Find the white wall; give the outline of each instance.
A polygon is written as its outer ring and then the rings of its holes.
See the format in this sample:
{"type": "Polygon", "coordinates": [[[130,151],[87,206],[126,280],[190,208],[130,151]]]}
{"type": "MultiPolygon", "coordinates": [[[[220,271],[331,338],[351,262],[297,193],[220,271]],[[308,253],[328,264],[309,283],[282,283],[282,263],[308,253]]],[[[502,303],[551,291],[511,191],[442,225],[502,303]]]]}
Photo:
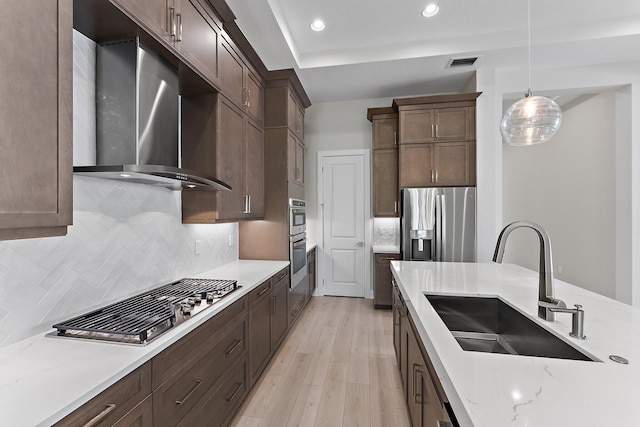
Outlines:
{"type": "MultiPolygon", "coordinates": [[[[640,307],[640,63],[626,63],[574,68],[533,70],[533,94],[551,94],[578,93],[614,90],[616,102],[615,128],[616,162],[615,208],[616,222],[616,285],[616,299],[640,307]]],[[[478,200],[479,254],[488,258],[495,244],[495,238],[503,225],[502,164],[502,143],[499,128],[502,112],[502,99],[522,94],[526,89],[526,69],[514,70],[500,70],[484,68],[477,72],[476,90],[484,92],[478,99],[478,200]]]]}
{"type": "MultiPolygon", "coordinates": [[[[615,280],[616,238],[616,193],[615,92],[605,92],[563,111],[563,121],[560,130],[550,141],[536,146],[524,147],[503,146],[503,219],[505,224],[518,220],[530,220],[543,226],[550,236],[552,244],[555,277],[613,298],[616,294],[615,280]]],[[[531,230],[522,229],[511,234],[503,262],[511,262],[536,270],[538,266],[538,236],[531,230]]]]}

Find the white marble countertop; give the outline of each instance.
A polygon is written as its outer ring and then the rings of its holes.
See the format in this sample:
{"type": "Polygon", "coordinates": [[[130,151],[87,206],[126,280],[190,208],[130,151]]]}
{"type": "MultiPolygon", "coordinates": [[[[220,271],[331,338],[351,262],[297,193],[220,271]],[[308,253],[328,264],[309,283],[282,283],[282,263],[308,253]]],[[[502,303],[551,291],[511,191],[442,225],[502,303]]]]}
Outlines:
{"type": "Polygon", "coordinates": [[[380,253],[399,254],[401,249],[397,246],[393,245],[378,245],[374,244],[373,246],[372,244],[372,251],[375,253],[380,253]]]}
{"type": "Polygon", "coordinates": [[[262,261],[240,260],[195,276],[200,278],[235,279],[242,288],[196,316],[192,319],[167,332],[145,346],[137,346],[64,338],[52,338],[41,334],[0,349],[0,424],[15,426],[50,426],[113,384],[119,379],[134,370],[182,337],[288,265],[288,261],[262,261]]]}
{"type": "Polygon", "coordinates": [[[640,381],[640,311],[627,305],[561,281],[555,280],[555,296],[570,306],[581,304],[585,312],[585,340],[572,339],[568,334],[571,330],[571,315],[559,313],[555,322],[547,322],[537,317],[538,273],[511,264],[479,263],[444,263],[392,261],[392,271],[451,404],[461,426],[487,427],[492,426],[631,426],[640,423],[638,392],[640,381]],[[539,324],[598,358],[601,362],[580,361],[463,351],[424,295],[424,291],[442,293],[498,295],[529,315],[539,324]],[[631,363],[623,366],[608,359],[611,354],[626,357],[631,363]]]}

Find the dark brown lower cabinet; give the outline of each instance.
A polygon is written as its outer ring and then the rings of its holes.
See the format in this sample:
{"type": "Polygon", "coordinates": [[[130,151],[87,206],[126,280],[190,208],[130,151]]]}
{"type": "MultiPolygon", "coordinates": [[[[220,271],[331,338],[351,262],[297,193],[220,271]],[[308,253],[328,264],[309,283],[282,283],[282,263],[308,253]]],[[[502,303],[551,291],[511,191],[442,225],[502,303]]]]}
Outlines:
{"type": "Polygon", "coordinates": [[[393,260],[399,260],[400,258],[399,254],[375,254],[374,286],[373,285],[374,295],[373,303],[375,308],[392,308],[392,276],[390,268],[390,262],[393,260]]]}
{"type": "Polygon", "coordinates": [[[103,392],[54,425],[57,426],[80,426],[87,425],[96,426],[127,425],[126,420],[139,420],[138,426],[152,426],[152,420],[148,413],[151,403],[151,378],[152,374],[151,363],[147,362],[126,376],[103,392]],[[146,401],[145,405],[138,407],[146,401]]]}
{"type": "Polygon", "coordinates": [[[252,338],[249,344],[249,350],[250,384],[253,385],[268,363],[272,350],[272,343],[271,339],[272,333],[271,318],[273,303],[271,298],[272,294],[271,282],[267,281],[262,284],[250,292],[249,297],[250,302],[249,313],[249,331],[252,338]]]}
{"type": "Polygon", "coordinates": [[[422,343],[419,339],[419,335],[398,288],[395,282],[393,287],[394,315],[394,348],[398,359],[409,416],[413,427],[428,427],[457,425],[456,421],[451,419],[448,410],[448,400],[429,357],[422,343]]]}
{"type": "Polygon", "coordinates": [[[117,426],[121,427],[182,426],[195,426],[212,427],[229,425],[238,409],[276,350],[284,340],[289,329],[289,314],[287,301],[290,281],[289,267],[286,267],[233,303],[128,375],[59,422],[54,426],[75,426],[90,425],[96,427],[117,426]]]}
{"type": "Polygon", "coordinates": [[[316,248],[314,248],[308,252],[307,257],[307,270],[308,282],[309,296],[312,296],[315,291],[317,285],[316,272],[316,248]]]}

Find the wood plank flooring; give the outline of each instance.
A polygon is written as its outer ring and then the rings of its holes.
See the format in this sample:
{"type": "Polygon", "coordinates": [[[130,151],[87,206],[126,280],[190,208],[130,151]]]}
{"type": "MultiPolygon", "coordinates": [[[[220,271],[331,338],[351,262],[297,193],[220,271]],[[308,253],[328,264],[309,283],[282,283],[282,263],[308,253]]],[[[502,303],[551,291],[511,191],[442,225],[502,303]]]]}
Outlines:
{"type": "Polygon", "coordinates": [[[393,347],[393,323],[391,310],[374,310],[372,300],[353,298],[331,297],[313,297],[240,409],[233,422],[233,427],[284,426],[370,427],[410,426],[406,405],[402,393],[401,381],[393,347]]]}

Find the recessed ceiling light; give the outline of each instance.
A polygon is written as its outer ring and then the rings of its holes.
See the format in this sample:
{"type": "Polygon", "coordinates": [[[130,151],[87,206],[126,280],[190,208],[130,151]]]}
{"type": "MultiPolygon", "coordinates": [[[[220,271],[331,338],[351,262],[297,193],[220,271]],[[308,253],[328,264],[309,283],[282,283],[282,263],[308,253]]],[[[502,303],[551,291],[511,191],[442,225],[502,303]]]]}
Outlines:
{"type": "Polygon", "coordinates": [[[436,15],[439,11],[439,6],[437,2],[431,2],[430,3],[429,2],[423,10],[421,14],[425,17],[432,17],[436,15]]]}
{"type": "Polygon", "coordinates": [[[320,19],[315,19],[310,26],[313,31],[319,32],[324,30],[325,29],[325,25],[323,21],[320,19]]]}

